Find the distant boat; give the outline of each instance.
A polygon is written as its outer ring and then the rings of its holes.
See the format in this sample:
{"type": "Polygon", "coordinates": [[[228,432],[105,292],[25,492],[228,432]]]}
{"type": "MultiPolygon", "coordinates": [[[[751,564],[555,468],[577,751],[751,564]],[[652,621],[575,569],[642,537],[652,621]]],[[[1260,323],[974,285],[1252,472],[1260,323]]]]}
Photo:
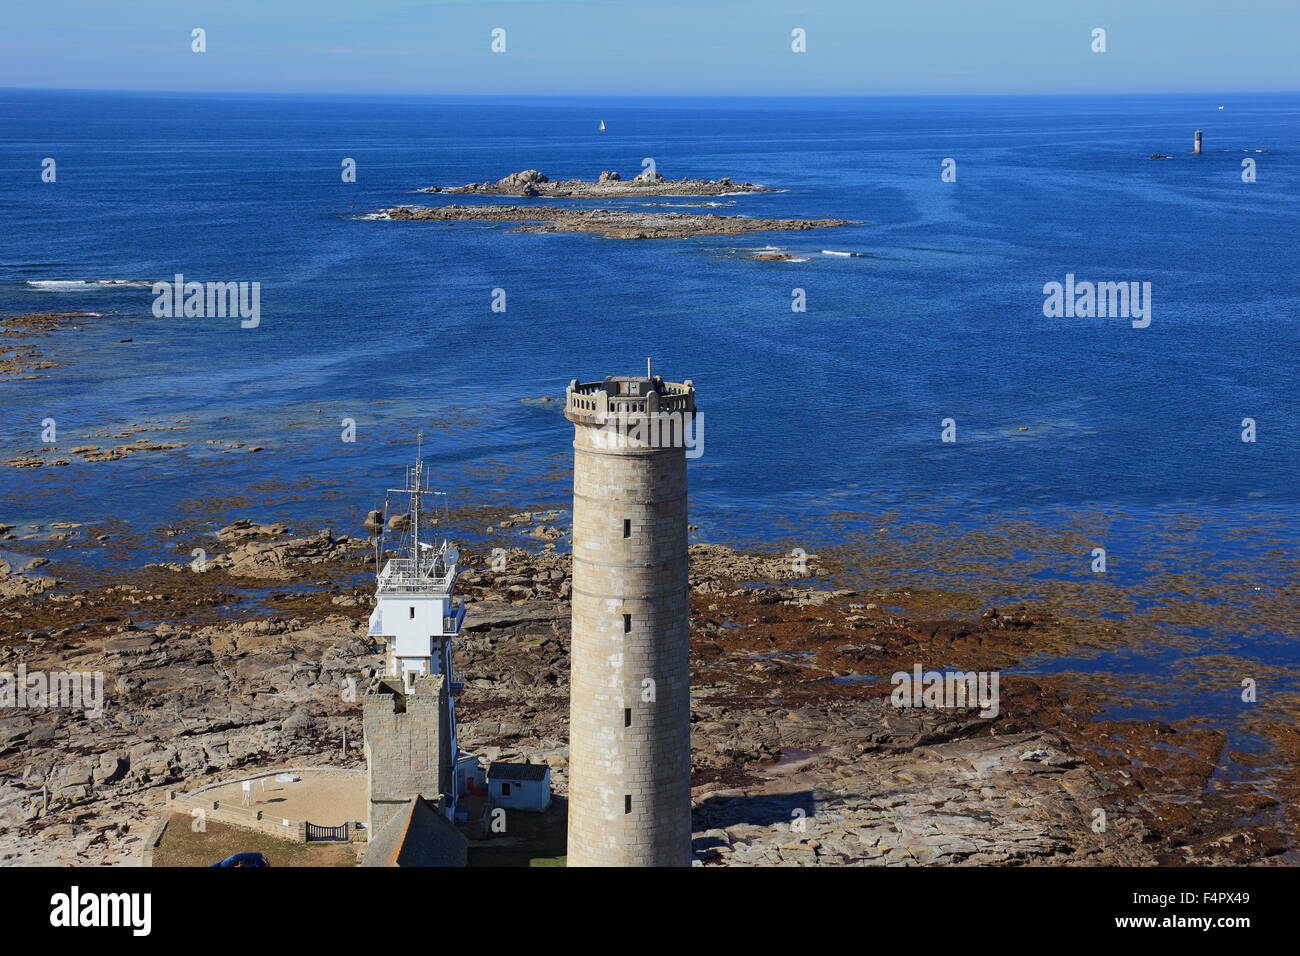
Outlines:
{"type": "Polygon", "coordinates": [[[603,119],[600,123],[599,130],[601,131],[605,131],[606,129],[603,119]]]}
{"type": "Polygon", "coordinates": [[[1220,110],[1223,110],[1224,108],[1225,107],[1221,105],[1217,107],[1219,111],[1220,110]]]}

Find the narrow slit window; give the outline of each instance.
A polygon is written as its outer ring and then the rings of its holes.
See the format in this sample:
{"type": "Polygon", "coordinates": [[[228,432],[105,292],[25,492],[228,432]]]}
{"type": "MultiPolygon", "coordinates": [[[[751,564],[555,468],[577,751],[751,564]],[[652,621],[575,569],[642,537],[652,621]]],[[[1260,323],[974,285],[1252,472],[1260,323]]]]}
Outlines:
{"type": "Polygon", "coordinates": [[[623,538],[630,538],[631,532],[631,519],[624,519],[623,524],[623,538]]]}
{"type": "Polygon", "coordinates": [[[625,814],[630,814],[632,810],[632,798],[631,794],[625,794],[625,814]]]}
{"type": "Polygon", "coordinates": [[[409,609],[409,619],[413,620],[415,617],[415,609],[412,605],[409,609]]]}
{"type": "Polygon", "coordinates": [[[630,633],[631,630],[632,618],[631,614],[623,614],[623,629],[624,633],[630,633]]]}
{"type": "Polygon", "coordinates": [[[632,712],[630,708],[625,708],[624,713],[624,727],[631,727],[632,716],[632,712]]]}

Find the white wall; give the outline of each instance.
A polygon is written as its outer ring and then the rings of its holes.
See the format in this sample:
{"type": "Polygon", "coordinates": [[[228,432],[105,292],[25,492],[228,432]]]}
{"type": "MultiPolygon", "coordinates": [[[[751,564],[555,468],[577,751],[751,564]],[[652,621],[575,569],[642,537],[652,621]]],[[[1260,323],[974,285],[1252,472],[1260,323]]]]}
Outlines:
{"type": "Polygon", "coordinates": [[[492,801],[496,806],[533,811],[543,811],[549,806],[551,793],[549,771],[542,781],[491,780],[489,786],[492,801]],[[503,784],[509,784],[509,795],[502,794],[503,784]]]}
{"type": "Polygon", "coordinates": [[[442,636],[445,599],[436,596],[380,596],[378,607],[381,615],[382,633],[392,638],[394,651],[398,657],[428,656],[430,652],[430,636],[442,636]],[[415,608],[415,616],[411,618],[411,608],[415,608]]]}

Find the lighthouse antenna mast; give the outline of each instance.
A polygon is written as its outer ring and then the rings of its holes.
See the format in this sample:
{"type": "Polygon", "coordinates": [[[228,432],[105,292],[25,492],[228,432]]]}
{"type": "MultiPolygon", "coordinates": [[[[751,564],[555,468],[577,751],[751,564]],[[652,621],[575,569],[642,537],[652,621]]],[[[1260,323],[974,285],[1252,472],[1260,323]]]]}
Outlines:
{"type": "MultiPolygon", "coordinates": [[[[428,495],[441,495],[445,493],[430,491],[427,486],[429,480],[423,467],[422,450],[422,432],[417,432],[417,456],[413,466],[408,466],[406,488],[390,488],[389,493],[409,495],[409,507],[411,543],[409,561],[410,574],[416,577],[425,576],[426,568],[421,556],[421,527],[424,517],[423,496],[428,495]]],[[[434,555],[428,564],[428,570],[432,573],[438,557],[434,555]]],[[[433,514],[437,514],[436,507],[433,514]]]]}

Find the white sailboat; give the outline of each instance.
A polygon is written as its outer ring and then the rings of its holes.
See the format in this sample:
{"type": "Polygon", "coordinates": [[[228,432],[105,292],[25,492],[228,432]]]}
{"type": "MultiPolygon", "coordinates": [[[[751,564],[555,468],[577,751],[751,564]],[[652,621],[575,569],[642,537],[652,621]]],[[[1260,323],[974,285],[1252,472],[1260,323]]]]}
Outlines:
{"type": "Polygon", "coordinates": [[[604,132],[606,128],[604,123],[602,119],[600,122],[599,130],[604,132]]]}

